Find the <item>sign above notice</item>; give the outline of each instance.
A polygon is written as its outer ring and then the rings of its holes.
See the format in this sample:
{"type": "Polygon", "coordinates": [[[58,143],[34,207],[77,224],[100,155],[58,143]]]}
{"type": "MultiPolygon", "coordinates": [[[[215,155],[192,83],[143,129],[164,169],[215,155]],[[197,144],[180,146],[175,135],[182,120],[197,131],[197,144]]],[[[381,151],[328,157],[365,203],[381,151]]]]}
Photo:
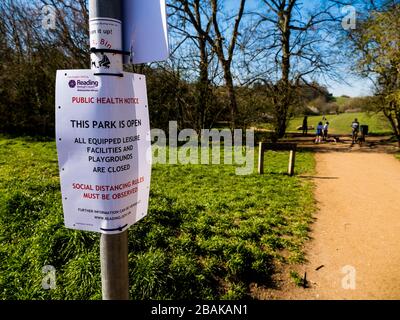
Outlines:
{"type": "Polygon", "coordinates": [[[169,48],[167,24],[166,5],[165,0],[123,0],[123,10],[124,14],[123,21],[123,33],[124,37],[123,42],[124,51],[132,52],[132,57],[125,57],[125,63],[139,64],[166,60],[169,55],[169,48]]]}
{"type": "Polygon", "coordinates": [[[150,130],[145,79],[142,75],[123,73],[123,77],[101,77],[93,75],[93,70],[61,70],[57,72],[56,93],[56,134],[65,224],[68,228],[112,234],[121,232],[147,215],[151,173],[150,130]]]}
{"type": "MultiPolygon", "coordinates": [[[[89,20],[90,38],[90,47],[98,49],[119,49],[122,47],[121,30],[121,22],[115,19],[105,18],[94,18],[89,20]]],[[[122,65],[122,56],[119,54],[110,54],[102,52],[91,53],[91,68],[100,72],[119,72],[119,66],[122,65]]]]}

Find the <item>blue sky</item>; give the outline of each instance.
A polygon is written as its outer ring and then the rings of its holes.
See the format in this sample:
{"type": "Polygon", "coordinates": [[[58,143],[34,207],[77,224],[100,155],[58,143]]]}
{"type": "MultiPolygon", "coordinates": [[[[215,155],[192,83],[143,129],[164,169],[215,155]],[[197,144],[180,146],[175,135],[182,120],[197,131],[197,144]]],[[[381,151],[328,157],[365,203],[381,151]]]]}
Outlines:
{"type": "MultiPolygon", "coordinates": [[[[350,72],[351,67],[351,62],[349,61],[347,66],[346,61],[334,71],[338,73],[342,74],[347,83],[330,80],[320,80],[321,84],[326,86],[334,96],[340,96],[345,95],[353,97],[373,95],[374,91],[371,80],[359,77],[350,72]]],[[[302,9],[302,14],[316,7],[320,7],[327,3],[323,0],[303,0],[299,1],[299,5],[302,9]]],[[[253,9],[265,8],[265,4],[262,4],[261,0],[247,0],[246,9],[251,11],[253,9]]],[[[357,11],[364,11],[367,4],[366,0],[354,0],[353,3],[357,11]]],[[[226,1],[225,3],[227,10],[235,10],[238,5],[237,1],[226,1]]],[[[336,8],[333,12],[338,13],[342,6],[336,8]]]]}
{"type": "MultiPolygon", "coordinates": [[[[373,85],[371,81],[367,79],[360,78],[350,74],[345,76],[345,78],[348,83],[344,83],[336,82],[332,80],[328,80],[325,82],[321,81],[321,84],[326,85],[331,93],[335,96],[347,95],[352,97],[359,96],[373,95],[373,85]]],[[[323,0],[299,0],[299,6],[302,7],[302,11],[307,11],[322,5],[327,2],[323,0]]],[[[262,0],[247,0],[246,10],[250,10],[262,7],[265,8],[265,4],[261,4],[262,0]]],[[[238,5],[239,0],[222,0],[227,10],[231,10],[235,11],[238,5]]],[[[367,0],[354,0],[355,8],[362,10],[362,8],[365,4],[367,0]]],[[[341,72],[341,74],[348,72],[345,67],[341,72]]]]}
{"type": "Polygon", "coordinates": [[[351,85],[351,86],[347,84],[343,83],[328,82],[328,88],[331,93],[335,96],[339,96],[346,95],[352,97],[373,95],[373,86],[372,82],[368,79],[363,79],[355,77],[351,77],[351,78],[347,80],[351,85]]]}

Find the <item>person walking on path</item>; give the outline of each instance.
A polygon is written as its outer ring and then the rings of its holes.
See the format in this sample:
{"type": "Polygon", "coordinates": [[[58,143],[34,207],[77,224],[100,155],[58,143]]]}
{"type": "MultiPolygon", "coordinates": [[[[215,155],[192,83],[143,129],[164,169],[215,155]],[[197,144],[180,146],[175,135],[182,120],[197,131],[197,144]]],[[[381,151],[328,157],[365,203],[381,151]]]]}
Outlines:
{"type": "Polygon", "coordinates": [[[303,132],[303,136],[306,136],[308,133],[308,116],[305,116],[303,120],[303,124],[302,126],[303,132]]]}
{"type": "Polygon", "coordinates": [[[319,123],[316,130],[316,136],[315,143],[321,143],[323,134],[323,129],[324,127],[322,122],[319,122],[319,123]]]}
{"type": "Polygon", "coordinates": [[[327,141],[328,137],[329,122],[328,121],[324,124],[323,129],[323,141],[327,141]]]}
{"type": "Polygon", "coordinates": [[[357,118],[352,122],[351,129],[352,127],[352,145],[354,145],[357,141],[360,125],[357,118]]]}

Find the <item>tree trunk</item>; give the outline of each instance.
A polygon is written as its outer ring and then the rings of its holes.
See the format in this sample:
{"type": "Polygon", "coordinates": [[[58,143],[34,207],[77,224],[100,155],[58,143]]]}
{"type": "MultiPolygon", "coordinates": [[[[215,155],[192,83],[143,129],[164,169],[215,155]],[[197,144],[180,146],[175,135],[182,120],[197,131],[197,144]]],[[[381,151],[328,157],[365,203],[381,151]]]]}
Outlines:
{"type": "Polygon", "coordinates": [[[284,137],[286,133],[287,125],[287,121],[286,117],[281,117],[283,118],[279,119],[279,122],[276,134],[277,134],[278,139],[280,139],[284,137]]]}
{"type": "Polygon", "coordinates": [[[290,71],[291,67],[290,60],[290,42],[291,32],[290,28],[291,12],[284,11],[280,19],[281,31],[282,39],[281,37],[282,57],[281,68],[282,76],[281,83],[282,87],[280,91],[283,95],[283,99],[278,102],[277,123],[277,127],[275,130],[278,139],[283,138],[286,132],[287,126],[287,118],[288,110],[291,104],[290,97],[291,96],[290,91],[290,71]]]}
{"type": "Polygon", "coordinates": [[[390,123],[394,133],[398,142],[399,148],[400,146],[400,109],[399,112],[395,112],[395,117],[392,113],[392,110],[397,110],[397,107],[394,102],[390,102],[388,107],[383,108],[383,112],[386,117],[390,123]],[[396,121],[397,119],[397,123],[396,125],[396,121]]]}
{"type": "Polygon", "coordinates": [[[394,132],[396,132],[396,136],[398,143],[399,148],[400,146],[400,110],[398,107],[397,109],[398,111],[396,113],[397,125],[396,129],[398,129],[394,132]]]}
{"type": "Polygon", "coordinates": [[[282,81],[286,87],[287,86],[289,85],[290,67],[291,69],[290,60],[290,36],[291,34],[289,25],[287,21],[289,21],[289,18],[285,16],[283,19],[284,19],[284,27],[282,33],[282,62],[281,66],[282,70],[282,81]]]}
{"type": "Polygon", "coordinates": [[[231,130],[235,129],[236,125],[236,117],[238,113],[237,101],[236,96],[235,89],[234,87],[232,74],[231,72],[229,63],[225,62],[223,66],[224,68],[224,78],[228,92],[229,101],[231,117],[231,130]]]}
{"type": "MultiPolygon", "coordinates": [[[[206,37],[203,32],[202,22],[201,5],[200,0],[195,0],[193,4],[194,4],[194,8],[195,20],[198,25],[197,34],[197,40],[199,48],[200,59],[199,66],[199,77],[197,87],[197,105],[195,119],[197,130],[199,134],[205,126],[205,117],[207,105],[209,84],[209,74],[208,70],[209,64],[207,52],[207,41],[206,37]]],[[[208,34],[208,28],[206,31],[208,34]]]]}
{"type": "Polygon", "coordinates": [[[280,139],[284,137],[286,133],[287,125],[287,111],[288,107],[286,99],[284,99],[281,106],[277,108],[276,119],[277,119],[275,131],[276,137],[278,139],[280,139]]]}
{"type": "Polygon", "coordinates": [[[199,132],[204,129],[205,123],[205,116],[207,105],[208,94],[209,84],[208,61],[206,45],[206,41],[204,37],[199,40],[200,54],[200,65],[199,84],[198,88],[199,92],[197,107],[197,115],[198,119],[197,124],[199,132]]]}

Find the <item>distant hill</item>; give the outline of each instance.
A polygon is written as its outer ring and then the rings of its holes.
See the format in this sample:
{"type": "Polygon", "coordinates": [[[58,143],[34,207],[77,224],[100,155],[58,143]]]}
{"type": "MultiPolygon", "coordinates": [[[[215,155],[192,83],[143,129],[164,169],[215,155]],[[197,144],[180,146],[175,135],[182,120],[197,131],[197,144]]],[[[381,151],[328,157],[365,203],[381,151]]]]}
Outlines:
{"type": "Polygon", "coordinates": [[[337,109],[340,113],[347,112],[361,112],[368,111],[370,110],[371,102],[371,97],[354,97],[343,96],[339,97],[335,97],[335,102],[333,102],[337,105],[337,109]]]}
{"type": "Polygon", "coordinates": [[[346,96],[342,96],[340,97],[334,97],[336,104],[340,107],[346,106],[345,105],[350,103],[354,98],[353,98],[346,96]]]}

